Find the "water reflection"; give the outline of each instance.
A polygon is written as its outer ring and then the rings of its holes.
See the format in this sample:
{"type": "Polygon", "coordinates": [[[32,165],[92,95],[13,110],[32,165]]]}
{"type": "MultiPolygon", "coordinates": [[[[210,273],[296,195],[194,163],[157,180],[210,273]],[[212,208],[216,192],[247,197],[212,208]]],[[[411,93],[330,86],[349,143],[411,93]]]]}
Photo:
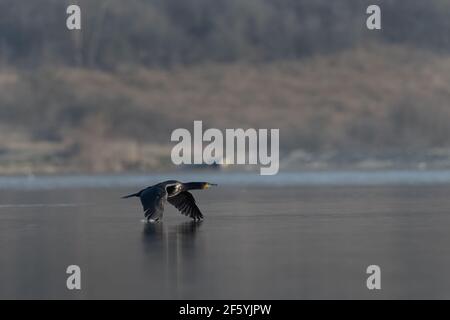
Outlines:
{"type": "Polygon", "coordinates": [[[144,225],[143,234],[144,242],[147,242],[152,243],[156,241],[162,241],[163,237],[163,226],[164,228],[163,222],[158,222],[160,223],[145,223],[144,225]]]}
{"type": "Polygon", "coordinates": [[[174,226],[166,226],[163,222],[155,223],[145,223],[144,225],[143,234],[144,242],[152,243],[156,241],[172,240],[176,240],[182,238],[188,241],[193,239],[197,231],[203,222],[204,221],[190,221],[178,224],[174,226]]]}
{"type": "Polygon", "coordinates": [[[176,225],[175,228],[176,233],[188,238],[193,238],[201,225],[204,221],[189,221],[176,225]]]}
{"type": "Polygon", "coordinates": [[[190,222],[184,222],[176,225],[166,224],[164,222],[154,223],[145,223],[144,226],[142,235],[143,247],[145,253],[152,255],[164,255],[172,256],[174,253],[177,257],[181,255],[189,254],[188,250],[190,250],[194,247],[196,235],[202,223],[200,222],[188,221],[190,222]]]}
{"type": "Polygon", "coordinates": [[[196,274],[195,270],[199,263],[197,258],[199,249],[196,245],[198,243],[196,237],[202,222],[191,222],[185,222],[175,225],[168,223],[146,223],[144,226],[142,236],[143,251],[146,258],[144,264],[146,270],[157,270],[158,277],[152,279],[152,286],[160,288],[161,292],[171,297],[181,298],[186,289],[184,284],[196,274]]]}

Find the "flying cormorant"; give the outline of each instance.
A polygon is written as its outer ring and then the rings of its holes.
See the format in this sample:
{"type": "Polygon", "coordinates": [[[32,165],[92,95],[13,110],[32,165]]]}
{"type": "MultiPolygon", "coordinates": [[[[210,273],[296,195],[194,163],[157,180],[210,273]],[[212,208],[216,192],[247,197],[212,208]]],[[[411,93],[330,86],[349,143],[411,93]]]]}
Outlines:
{"type": "Polygon", "coordinates": [[[203,216],[200,210],[197,206],[194,197],[188,190],[205,189],[217,185],[205,182],[194,182],[184,183],[174,180],[168,180],[146,188],[136,193],[122,197],[123,199],[133,197],[139,197],[143,207],[145,218],[149,221],[157,221],[161,219],[163,215],[164,207],[166,200],[175,207],[183,214],[195,220],[202,220],[203,216]]]}

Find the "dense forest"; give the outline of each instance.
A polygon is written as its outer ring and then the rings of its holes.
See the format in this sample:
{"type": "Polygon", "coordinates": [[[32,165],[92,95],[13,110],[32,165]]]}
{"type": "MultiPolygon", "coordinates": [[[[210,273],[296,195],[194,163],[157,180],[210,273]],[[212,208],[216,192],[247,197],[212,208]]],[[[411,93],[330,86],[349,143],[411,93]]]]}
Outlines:
{"type": "Polygon", "coordinates": [[[350,158],[363,159],[370,157],[413,159],[419,155],[421,165],[428,161],[427,154],[437,160],[437,167],[450,167],[450,18],[450,1],[446,0],[157,0],[20,0],[0,0],[0,173],[81,171],[100,172],[159,169],[170,164],[170,133],[177,127],[191,128],[193,120],[203,120],[206,127],[227,128],[280,128],[282,160],[313,161],[319,158],[349,164],[350,158]],[[66,7],[75,2],[82,9],[82,31],[69,31],[66,27],[66,7]],[[366,9],[369,4],[379,4],[382,9],[382,31],[369,31],[366,27],[366,9]]]}

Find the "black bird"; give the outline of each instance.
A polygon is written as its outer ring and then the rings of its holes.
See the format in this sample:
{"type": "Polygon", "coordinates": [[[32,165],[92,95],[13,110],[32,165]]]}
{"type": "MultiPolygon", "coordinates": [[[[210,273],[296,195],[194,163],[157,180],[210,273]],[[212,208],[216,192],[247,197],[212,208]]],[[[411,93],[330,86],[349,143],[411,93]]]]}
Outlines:
{"type": "Polygon", "coordinates": [[[145,218],[149,221],[157,221],[161,219],[163,215],[164,207],[166,200],[175,207],[183,214],[195,220],[202,220],[203,216],[199,208],[197,207],[196,202],[192,194],[187,190],[205,189],[217,185],[205,182],[194,182],[184,183],[174,180],[168,180],[146,188],[136,193],[121,197],[124,198],[139,197],[143,207],[145,218]]]}

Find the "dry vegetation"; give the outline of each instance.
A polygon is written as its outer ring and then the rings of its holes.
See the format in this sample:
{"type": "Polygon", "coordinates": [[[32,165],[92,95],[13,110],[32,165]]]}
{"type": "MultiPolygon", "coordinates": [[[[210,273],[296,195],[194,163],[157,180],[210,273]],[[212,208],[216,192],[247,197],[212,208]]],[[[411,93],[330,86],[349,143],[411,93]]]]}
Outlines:
{"type": "Polygon", "coordinates": [[[0,143],[0,170],[4,173],[31,172],[117,172],[129,170],[152,170],[168,168],[171,144],[170,135],[175,128],[182,127],[192,128],[192,120],[203,120],[205,126],[222,128],[231,127],[281,128],[281,145],[284,156],[302,150],[311,154],[322,154],[338,150],[349,155],[356,153],[422,152],[434,148],[449,148],[450,123],[450,56],[412,49],[402,46],[374,44],[337,53],[296,60],[258,64],[244,63],[222,64],[214,63],[165,69],[137,68],[122,68],[114,72],[65,67],[35,69],[31,72],[14,69],[4,70],[0,75],[1,92],[0,127],[3,139],[0,143]]]}

